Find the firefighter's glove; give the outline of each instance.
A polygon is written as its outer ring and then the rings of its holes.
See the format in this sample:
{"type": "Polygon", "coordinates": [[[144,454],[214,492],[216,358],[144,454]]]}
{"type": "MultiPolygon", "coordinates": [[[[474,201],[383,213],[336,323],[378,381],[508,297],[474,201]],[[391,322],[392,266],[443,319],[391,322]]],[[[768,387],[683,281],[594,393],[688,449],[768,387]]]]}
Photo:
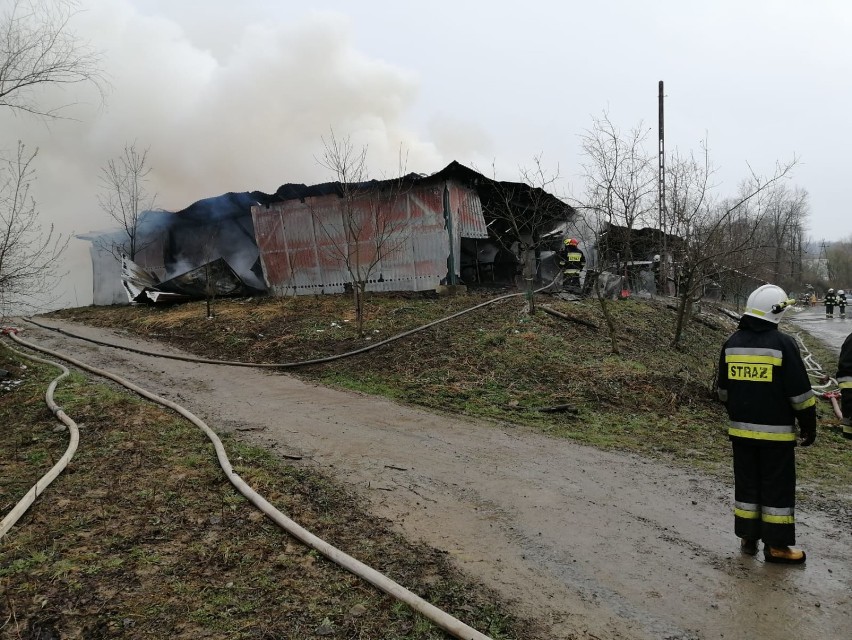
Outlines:
{"type": "Polygon", "coordinates": [[[805,447],[809,446],[813,444],[816,438],[816,426],[808,426],[808,427],[800,425],[800,435],[801,439],[799,443],[801,446],[805,447]]]}

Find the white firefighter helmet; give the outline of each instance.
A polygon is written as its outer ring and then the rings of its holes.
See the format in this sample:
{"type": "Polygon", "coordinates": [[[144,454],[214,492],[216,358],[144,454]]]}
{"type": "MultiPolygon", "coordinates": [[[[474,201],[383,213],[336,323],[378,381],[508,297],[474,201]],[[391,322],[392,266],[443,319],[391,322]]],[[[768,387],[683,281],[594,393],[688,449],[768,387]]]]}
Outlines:
{"type": "Polygon", "coordinates": [[[844,290],[840,289],[842,290],[838,290],[837,294],[840,295],[845,295],[845,294],[844,290]]]}
{"type": "Polygon", "coordinates": [[[833,288],[829,288],[827,292],[828,294],[832,294],[834,293],[834,289],[833,288]]]}
{"type": "Polygon", "coordinates": [[[783,316],[786,309],[793,305],[795,301],[789,299],[783,289],[775,285],[763,285],[752,292],[747,301],[745,310],[743,315],[747,315],[771,322],[777,324],[783,316]]]}

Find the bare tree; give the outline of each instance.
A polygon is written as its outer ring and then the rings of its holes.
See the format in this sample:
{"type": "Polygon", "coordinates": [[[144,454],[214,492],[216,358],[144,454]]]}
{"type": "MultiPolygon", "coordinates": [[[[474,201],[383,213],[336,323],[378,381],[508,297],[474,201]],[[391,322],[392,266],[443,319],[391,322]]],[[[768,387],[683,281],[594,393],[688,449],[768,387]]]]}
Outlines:
{"type": "Polygon", "coordinates": [[[100,208],[120,225],[124,235],[122,241],[103,248],[109,251],[118,259],[125,253],[133,260],[145,244],[142,239],[140,224],[142,214],[154,208],[155,196],[148,193],[146,185],[151,169],[147,162],[149,149],[138,150],[134,143],[125,145],[123,152],[119,157],[109,160],[101,170],[100,178],[103,192],[98,196],[100,208]]]}
{"type": "MultiPolygon", "coordinates": [[[[83,44],[69,29],[69,21],[76,12],[76,3],[71,0],[12,0],[0,11],[0,108],[49,119],[62,117],[63,105],[47,106],[42,102],[41,89],[91,83],[103,92],[103,79],[99,67],[99,56],[83,44]]],[[[34,309],[49,302],[48,297],[57,283],[56,267],[69,241],[51,227],[45,232],[39,221],[39,212],[30,194],[30,186],[35,174],[33,163],[38,152],[29,152],[20,140],[15,151],[0,161],[0,313],[6,313],[12,308],[34,309]]]]}
{"type": "Polygon", "coordinates": [[[398,177],[380,182],[368,181],[367,147],[356,148],[349,136],[338,138],[332,129],[328,139],[323,138],[324,151],[317,161],[335,176],[340,200],[339,217],[332,219],[312,209],[313,218],[325,236],[329,253],[348,273],[352,286],[358,334],[363,336],[367,285],[374,279],[383,261],[399,250],[407,240],[409,233],[407,217],[395,214],[406,192],[404,174],[405,160],[400,152],[398,177]]]}
{"type": "Polygon", "coordinates": [[[776,184],[770,189],[765,218],[759,232],[760,243],[764,251],[764,268],[767,279],[788,289],[800,284],[801,268],[801,250],[800,245],[808,210],[808,192],[799,188],[791,190],[783,184],[776,184]]]}
{"type": "Polygon", "coordinates": [[[49,296],[54,289],[58,279],[55,268],[68,243],[68,238],[57,233],[52,224],[45,232],[39,221],[39,212],[30,194],[30,187],[35,175],[33,164],[38,151],[28,152],[23,143],[19,142],[15,158],[3,161],[0,167],[0,315],[4,315],[13,310],[32,310],[49,303],[49,296]]]}
{"type": "Polygon", "coordinates": [[[45,106],[40,99],[39,90],[49,87],[65,87],[70,85],[89,84],[97,87],[103,94],[104,80],[100,70],[100,56],[79,40],[69,29],[69,22],[78,10],[75,0],[11,0],[0,15],[0,106],[41,117],[52,118],[62,117],[62,110],[69,105],[45,106]]]}
{"type": "MultiPolygon", "coordinates": [[[[678,159],[683,166],[675,169],[673,175],[681,176],[679,181],[670,180],[667,186],[674,232],[681,240],[682,253],[678,262],[678,308],[672,347],[678,347],[686,323],[691,316],[693,304],[701,298],[706,281],[717,275],[727,258],[744,254],[753,247],[757,233],[766,217],[771,198],[771,187],[789,174],[797,163],[796,158],[785,164],[778,163],[772,175],[768,177],[760,176],[752,170],[749,180],[743,183],[739,196],[733,202],[716,205],[709,196],[709,178],[713,172],[706,145],[703,145],[703,158],[699,163],[694,157],[678,159]]],[[[677,167],[677,161],[669,164],[677,167]]]]}
{"type": "Polygon", "coordinates": [[[497,181],[495,168],[492,164],[493,186],[487,205],[489,214],[493,221],[489,228],[490,237],[509,252],[517,255],[523,270],[522,275],[526,284],[530,313],[534,312],[533,287],[539,272],[541,248],[553,240],[547,234],[560,226],[564,228],[569,221],[572,208],[550,193],[560,177],[559,168],[552,172],[544,168],[541,155],[533,157],[533,166],[519,168],[520,182],[497,181]]]}
{"type": "Polygon", "coordinates": [[[204,264],[204,287],[206,306],[206,319],[214,319],[213,304],[217,293],[216,270],[213,264],[214,257],[219,251],[218,245],[220,240],[221,232],[221,222],[216,222],[203,226],[200,231],[201,235],[202,257],[204,264]]]}
{"type": "Polygon", "coordinates": [[[608,224],[624,228],[624,233],[618,239],[618,246],[624,250],[624,255],[610,256],[609,237],[602,237],[603,242],[598,249],[607,261],[628,262],[633,261],[631,236],[634,229],[654,222],[653,212],[656,208],[657,181],[652,160],[645,146],[648,130],[640,123],[625,133],[613,124],[605,111],[602,117],[593,119],[593,126],[580,136],[584,159],[582,164],[585,183],[585,205],[600,213],[608,224]]]}
{"type": "MultiPolygon", "coordinates": [[[[593,204],[583,204],[580,200],[575,207],[583,213],[571,222],[571,227],[576,231],[578,236],[587,239],[592,238],[596,249],[602,246],[606,233],[611,224],[611,215],[609,209],[594,201],[594,189],[586,192],[586,201],[593,204]]],[[[617,327],[610,306],[610,300],[607,290],[607,283],[601,282],[607,275],[614,281],[619,278],[604,269],[601,260],[602,254],[597,249],[593,259],[594,269],[587,269],[586,280],[583,285],[583,289],[593,291],[598,301],[607,330],[610,341],[612,353],[618,355],[620,352],[617,327]]]]}
{"type": "Polygon", "coordinates": [[[828,280],[827,285],[834,288],[852,288],[852,235],[844,240],[832,243],[826,250],[828,280]]]}
{"type": "Polygon", "coordinates": [[[595,272],[586,276],[593,278],[592,288],[599,302],[609,334],[613,353],[619,353],[616,324],[609,307],[609,298],[601,281],[606,272],[604,267],[614,262],[617,273],[622,276],[621,264],[632,261],[631,233],[639,224],[652,224],[652,213],[655,207],[656,179],[651,158],[644,145],[647,131],[641,123],[624,134],[611,120],[605,111],[602,117],[593,119],[593,126],[580,136],[584,160],[582,164],[585,185],[584,194],[577,208],[583,211],[580,235],[594,238],[597,256],[595,272]],[[618,238],[611,237],[617,232],[623,231],[618,238]]]}

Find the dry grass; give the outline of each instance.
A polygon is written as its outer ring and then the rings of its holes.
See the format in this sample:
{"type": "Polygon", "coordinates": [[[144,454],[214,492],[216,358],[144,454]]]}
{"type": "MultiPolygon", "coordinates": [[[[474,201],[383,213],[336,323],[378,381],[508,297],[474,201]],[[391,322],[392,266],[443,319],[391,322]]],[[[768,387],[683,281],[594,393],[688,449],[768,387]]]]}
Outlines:
{"type": "MultiPolygon", "coordinates": [[[[224,478],[208,440],[196,427],[119,389],[74,375],[61,389],[56,399],[81,426],[81,446],[69,467],[0,543],[0,639],[19,639],[264,638],[337,638],[435,640],[448,637],[427,621],[287,536],[247,503],[224,478]]],[[[387,523],[370,518],[355,497],[316,471],[282,464],[266,452],[226,438],[225,445],[238,473],[276,506],[309,529],[495,638],[528,638],[487,590],[465,579],[435,550],[408,543],[390,532],[387,523]]],[[[26,382],[14,391],[0,394],[0,513],[5,513],[66,448],[67,438],[44,406],[41,394],[54,373],[41,365],[21,368],[22,361],[0,347],[0,366],[26,382]]]]}

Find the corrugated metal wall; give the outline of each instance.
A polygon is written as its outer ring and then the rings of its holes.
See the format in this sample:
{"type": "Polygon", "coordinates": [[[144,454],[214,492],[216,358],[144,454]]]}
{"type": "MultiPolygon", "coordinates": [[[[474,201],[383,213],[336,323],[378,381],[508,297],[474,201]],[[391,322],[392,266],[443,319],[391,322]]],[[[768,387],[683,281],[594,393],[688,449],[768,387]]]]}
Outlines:
{"type": "Polygon", "coordinates": [[[385,239],[385,246],[392,248],[371,271],[368,282],[369,291],[417,291],[433,289],[447,277],[450,241],[444,218],[444,188],[448,190],[452,218],[455,267],[458,274],[460,237],[486,238],[487,234],[480,201],[475,191],[453,181],[442,181],[431,184],[418,185],[390,202],[373,193],[355,199],[351,219],[362,231],[356,234],[345,232],[344,201],[336,195],[291,200],[252,208],[256,238],[267,284],[274,295],[325,293],[340,293],[352,278],[345,265],[345,251],[351,256],[359,255],[361,264],[368,264],[376,254],[376,240],[385,239]],[[376,231],[375,213],[378,209],[380,225],[393,230],[389,233],[376,231]],[[347,244],[354,234],[358,240],[355,245],[347,244]]]}

